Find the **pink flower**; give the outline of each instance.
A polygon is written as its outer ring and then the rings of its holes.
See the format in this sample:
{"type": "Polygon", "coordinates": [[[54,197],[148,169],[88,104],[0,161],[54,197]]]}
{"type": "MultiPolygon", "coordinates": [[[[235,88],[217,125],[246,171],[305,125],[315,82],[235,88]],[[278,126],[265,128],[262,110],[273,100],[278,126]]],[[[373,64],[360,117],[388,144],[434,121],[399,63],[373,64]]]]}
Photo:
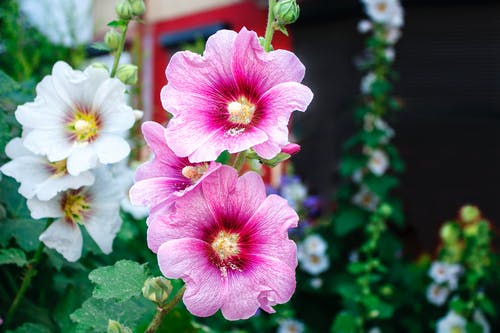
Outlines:
{"type": "Polygon", "coordinates": [[[229,320],[245,319],[254,315],[259,307],[270,313],[274,312],[272,306],[286,302],[290,299],[295,289],[295,269],[297,265],[296,248],[295,243],[288,238],[287,229],[297,226],[298,216],[285,199],[275,195],[266,196],[264,183],[257,173],[249,172],[238,178],[237,173],[232,167],[222,166],[205,178],[201,185],[175,202],[175,209],[167,216],[162,216],[152,221],[148,230],[148,246],[157,253],[160,269],[167,278],[182,278],[187,286],[183,300],[188,310],[195,315],[204,317],[212,315],[220,308],[225,318],[229,320]]]}
{"type": "Polygon", "coordinates": [[[133,205],[148,206],[152,209],[151,216],[158,210],[168,210],[174,201],[193,189],[209,174],[221,166],[217,162],[205,163],[190,163],[188,159],[177,157],[168,146],[165,136],[165,128],[161,125],[155,122],[149,121],[142,124],[142,131],[148,145],[154,154],[153,160],[144,164],[137,169],[135,180],[136,182],[130,190],[130,199],[133,205]]]}
{"type": "Polygon", "coordinates": [[[299,83],[304,78],[305,68],[293,53],[283,50],[277,50],[266,53],[260,45],[256,33],[243,28],[239,33],[227,30],[219,31],[208,39],[203,57],[188,51],[175,53],[166,69],[168,84],[162,89],[161,96],[163,107],[175,117],[168,124],[166,134],[171,149],[179,156],[188,156],[191,162],[212,161],[225,149],[234,154],[252,147],[262,158],[271,159],[288,143],[288,123],[292,110],[305,111],[314,96],[309,88],[299,83]]]}
{"type": "Polygon", "coordinates": [[[297,153],[301,150],[301,146],[297,144],[293,143],[289,143],[281,148],[281,152],[284,153],[286,153],[290,155],[293,155],[297,153]]]}

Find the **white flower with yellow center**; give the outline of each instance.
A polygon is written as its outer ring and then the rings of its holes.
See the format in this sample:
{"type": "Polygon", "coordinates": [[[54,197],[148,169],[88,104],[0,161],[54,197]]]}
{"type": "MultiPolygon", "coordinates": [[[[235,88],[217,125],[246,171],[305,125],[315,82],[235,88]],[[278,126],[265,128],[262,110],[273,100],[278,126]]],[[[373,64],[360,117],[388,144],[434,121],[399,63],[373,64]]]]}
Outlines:
{"type": "Polygon", "coordinates": [[[8,176],[15,178],[20,184],[19,193],[28,199],[35,197],[41,200],[48,200],[52,198],[59,192],[69,189],[76,189],[82,186],[88,186],[93,184],[94,180],[94,175],[89,171],[82,172],[77,176],[73,176],[68,173],[66,167],[66,160],[54,162],[49,162],[46,157],[34,154],[23,146],[21,138],[13,138],[7,145],[5,149],[6,155],[13,160],[0,167],[1,172],[8,176]]]}
{"type": "Polygon", "coordinates": [[[437,321],[437,333],[466,333],[466,322],[465,318],[453,311],[450,311],[446,316],[437,321]]]}
{"type": "Polygon", "coordinates": [[[404,23],[403,10],[398,0],[362,0],[365,5],[367,15],[374,21],[378,23],[386,25],[392,27],[401,27],[404,23]]]}
{"type": "Polygon", "coordinates": [[[305,331],[305,327],[303,323],[297,320],[293,319],[283,319],[279,321],[279,329],[278,327],[277,333],[302,333],[305,331]]]}
{"type": "Polygon", "coordinates": [[[302,253],[298,252],[298,257],[299,265],[301,269],[312,275],[317,275],[322,273],[329,269],[330,262],[329,257],[325,254],[302,253]]]}
{"type": "Polygon", "coordinates": [[[444,304],[446,301],[450,293],[450,289],[446,286],[443,286],[436,283],[433,283],[428,286],[426,294],[427,298],[427,300],[431,303],[440,306],[444,304]]]}
{"type": "Polygon", "coordinates": [[[389,159],[386,153],[383,151],[379,149],[374,149],[376,150],[371,151],[369,158],[368,164],[368,168],[373,174],[377,176],[381,176],[385,173],[389,166],[389,159]]]}
{"type": "Polygon", "coordinates": [[[33,218],[57,218],[38,238],[48,247],[55,249],[69,261],[76,261],[81,257],[83,240],[79,225],[84,226],[89,234],[104,253],[109,254],[112,250],[112,243],[122,223],[119,213],[119,202],[123,193],[106,170],[97,169],[95,184],[90,187],[82,187],[76,190],[69,190],[57,195],[49,201],[42,201],[36,198],[28,199],[27,204],[33,218]]]}
{"type": "Polygon", "coordinates": [[[312,234],[308,236],[298,245],[298,251],[300,256],[300,253],[307,254],[312,254],[323,255],[326,251],[328,246],[325,240],[318,234],[312,234]]]}
{"type": "Polygon", "coordinates": [[[96,166],[98,161],[104,164],[115,163],[126,157],[130,151],[129,145],[123,137],[123,133],[131,128],[135,120],[132,108],[126,104],[125,85],[115,78],[109,78],[108,72],[101,68],[89,67],[83,71],[73,70],[66,62],[59,61],[54,66],[51,75],[45,77],[36,87],[37,96],[33,102],[19,106],[15,113],[16,119],[23,125],[26,134],[23,143],[29,150],[36,154],[46,155],[50,163],[67,159],[67,171],[72,175],[77,175],[96,166]]]}
{"type": "Polygon", "coordinates": [[[352,201],[355,204],[369,211],[375,211],[380,201],[380,200],[369,188],[364,185],[363,185],[357,193],[353,196],[352,201]]]}

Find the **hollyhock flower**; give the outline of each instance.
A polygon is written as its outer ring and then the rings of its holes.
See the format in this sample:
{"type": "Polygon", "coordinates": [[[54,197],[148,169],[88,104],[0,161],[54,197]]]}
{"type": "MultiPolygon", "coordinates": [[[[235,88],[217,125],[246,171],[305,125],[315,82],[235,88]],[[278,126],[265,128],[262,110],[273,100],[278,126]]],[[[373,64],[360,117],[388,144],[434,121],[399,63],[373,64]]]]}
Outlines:
{"type": "Polygon", "coordinates": [[[388,47],[387,49],[386,47],[384,54],[387,61],[392,62],[395,60],[395,56],[396,56],[394,48],[390,47],[388,47]]]}
{"type": "Polygon", "coordinates": [[[403,10],[398,0],[363,0],[365,7],[367,15],[374,21],[378,23],[394,27],[401,27],[404,23],[403,10]]]}
{"type": "Polygon", "coordinates": [[[449,288],[445,286],[442,286],[436,283],[433,283],[429,285],[429,286],[426,293],[427,299],[430,303],[440,306],[444,304],[449,296],[450,292],[449,288]]]}
{"type": "Polygon", "coordinates": [[[7,156],[13,160],[3,165],[0,169],[4,174],[13,177],[21,184],[19,188],[19,193],[28,199],[35,197],[41,200],[48,200],[54,197],[58,193],[67,189],[76,189],[82,186],[87,186],[93,184],[94,180],[94,175],[89,171],[83,172],[77,176],[73,176],[68,173],[66,166],[66,160],[54,162],[49,162],[46,157],[34,154],[23,146],[21,138],[14,138],[6,145],[5,150],[7,156]]]}
{"type": "Polygon", "coordinates": [[[363,185],[357,193],[353,196],[352,201],[355,204],[369,211],[375,211],[378,205],[380,200],[369,188],[364,185],[363,185]]]}
{"type": "Polygon", "coordinates": [[[302,333],[305,331],[305,327],[303,323],[297,320],[293,319],[283,319],[279,321],[279,326],[277,332],[278,333],[302,333]]]}
{"type": "Polygon", "coordinates": [[[130,148],[128,144],[122,136],[124,132],[131,128],[135,120],[132,108],[126,104],[125,85],[117,79],[109,78],[108,72],[101,68],[88,67],[84,72],[73,70],[66,62],[59,61],[54,66],[51,75],[45,77],[36,87],[37,96],[34,102],[27,103],[18,107],[15,113],[16,119],[24,126],[25,132],[24,145],[31,151],[36,154],[46,155],[50,163],[67,159],[67,170],[72,175],[77,175],[96,166],[98,161],[104,164],[119,162],[129,154],[130,148]]]}
{"type": "Polygon", "coordinates": [[[42,201],[36,198],[28,199],[27,204],[33,218],[57,218],[38,238],[48,247],[52,248],[61,254],[69,261],[77,261],[81,256],[83,240],[79,225],[84,226],[89,234],[104,253],[109,254],[112,250],[112,243],[122,223],[119,214],[119,203],[122,193],[113,181],[110,174],[104,170],[97,169],[95,183],[90,187],[82,187],[76,190],[68,190],[57,195],[49,201],[42,201]]]}
{"type": "Polygon", "coordinates": [[[288,144],[284,146],[281,148],[281,152],[284,153],[291,155],[293,155],[297,153],[301,150],[301,146],[297,144],[293,143],[288,143],[288,144]]]}
{"type": "Polygon", "coordinates": [[[327,244],[325,240],[318,234],[312,234],[308,236],[298,245],[298,253],[309,254],[315,254],[320,255],[324,254],[327,249],[327,244]]]}
{"type": "Polygon", "coordinates": [[[130,190],[130,199],[133,205],[139,205],[151,207],[153,214],[157,210],[168,210],[171,206],[173,202],[198,186],[203,180],[207,176],[219,168],[221,164],[215,162],[207,163],[192,163],[185,157],[179,157],[170,149],[165,137],[165,128],[158,123],[149,121],[142,124],[142,131],[146,142],[154,154],[153,160],[141,165],[137,170],[135,178],[135,183],[130,190]]]}
{"type": "Polygon", "coordinates": [[[364,168],[359,168],[355,170],[351,177],[351,178],[354,183],[359,184],[361,183],[364,176],[366,172],[364,168]]]}
{"type": "Polygon", "coordinates": [[[295,243],[288,238],[288,229],[297,226],[298,216],[282,197],[274,195],[266,196],[264,183],[259,175],[254,172],[249,172],[238,178],[236,170],[227,166],[222,166],[207,177],[200,185],[175,202],[175,209],[151,221],[148,230],[148,245],[153,251],[158,253],[158,260],[161,271],[168,278],[182,278],[187,286],[183,299],[188,310],[195,315],[203,317],[213,315],[219,308],[227,320],[245,319],[254,315],[259,307],[270,313],[274,312],[272,306],[286,302],[290,299],[295,289],[295,270],[297,263],[295,243]]]}
{"type": "Polygon", "coordinates": [[[317,275],[329,269],[330,263],[328,255],[323,254],[303,253],[299,251],[298,254],[298,258],[300,265],[301,269],[312,275],[317,275]]]}
{"type": "Polygon", "coordinates": [[[466,322],[465,318],[453,311],[450,311],[446,316],[437,321],[437,333],[466,333],[466,322]]]}
{"type": "Polygon", "coordinates": [[[367,333],[382,333],[381,329],[378,327],[373,327],[369,329],[367,333]]]}
{"type": "Polygon", "coordinates": [[[371,88],[373,84],[376,80],[376,75],[374,72],[370,72],[364,76],[361,81],[360,89],[363,94],[368,94],[371,92],[371,88]]]}
{"type": "Polygon", "coordinates": [[[434,261],[431,266],[429,272],[429,276],[437,283],[442,284],[447,283],[451,290],[455,290],[458,285],[458,280],[459,276],[462,271],[462,266],[458,264],[452,264],[438,261],[434,261]]]}
{"type": "Polygon", "coordinates": [[[179,156],[188,157],[191,162],[213,161],[224,150],[234,153],[240,152],[252,147],[257,154],[265,159],[272,159],[288,142],[288,123],[292,110],[305,111],[312,99],[313,95],[310,89],[300,83],[304,76],[305,68],[293,53],[283,50],[265,52],[260,44],[256,33],[243,28],[239,33],[227,30],[220,30],[208,39],[203,57],[188,51],[175,53],[166,70],[168,84],[162,89],[161,96],[163,107],[174,116],[167,126],[166,137],[172,150],[179,156]]]}
{"type": "Polygon", "coordinates": [[[482,333],[490,333],[491,330],[490,325],[483,313],[479,310],[475,310],[473,314],[473,319],[482,329],[482,333]]]}
{"type": "Polygon", "coordinates": [[[386,42],[392,45],[398,42],[401,37],[401,30],[397,28],[389,28],[386,33],[385,36],[385,38],[386,42]]]}
{"type": "Polygon", "coordinates": [[[359,21],[357,26],[358,32],[363,33],[369,32],[373,28],[373,24],[368,20],[362,20],[360,21],[359,21]]]}
{"type": "Polygon", "coordinates": [[[324,283],[323,279],[319,278],[320,277],[315,277],[310,280],[310,284],[312,288],[317,289],[321,288],[322,287],[324,283]]]}
{"type": "Polygon", "coordinates": [[[367,167],[374,175],[381,176],[384,174],[389,166],[389,159],[386,153],[383,151],[379,149],[374,149],[376,150],[371,151],[367,167]]]}
{"type": "Polygon", "coordinates": [[[307,187],[302,183],[298,177],[294,176],[290,177],[291,176],[284,176],[282,179],[282,184],[281,188],[280,193],[289,203],[293,208],[297,208],[300,204],[307,196],[307,187]]]}

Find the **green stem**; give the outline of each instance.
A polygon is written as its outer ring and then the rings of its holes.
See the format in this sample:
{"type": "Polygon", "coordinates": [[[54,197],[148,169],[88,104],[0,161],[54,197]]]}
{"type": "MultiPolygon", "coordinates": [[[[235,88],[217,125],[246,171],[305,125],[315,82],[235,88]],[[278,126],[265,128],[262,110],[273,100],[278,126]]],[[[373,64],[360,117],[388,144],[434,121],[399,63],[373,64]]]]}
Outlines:
{"type": "Polygon", "coordinates": [[[115,76],[121,55],[123,51],[126,40],[126,35],[128,28],[128,22],[127,22],[124,28],[123,28],[119,46],[116,52],[110,76],[113,78],[115,76]]]}
{"type": "MultiPolygon", "coordinates": [[[[28,263],[27,268],[21,286],[18,291],[7,313],[4,324],[4,328],[8,327],[18,307],[31,283],[33,277],[37,274],[36,267],[40,260],[46,245],[41,241],[32,260],[28,263]]],[[[53,219],[49,219],[44,229],[45,231],[53,221],[53,219]]]]}
{"type": "Polygon", "coordinates": [[[156,332],[156,331],[162,322],[166,314],[170,312],[179,302],[182,298],[186,288],[185,284],[177,293],[174,297],[169,303],[162,307],[158,307],[155,315],[147,328],[144,332],[145,333],[152,333],[156,332]]]}
{"type": "Polygon", "coordinates": [[[233,167],[239,172],[243,166],[246,160],[246,151],[241,151],[243,152],[238,153],[235,160],[233,164],[233,167]]]}
{"type": "Polygon", "coordinates": [[[265,35],[264,44],[263,49],[267,52],[271,51],[271,43],[275,29],[274,28],[274,23],[275,19],[274,14],[274,8],[276,1],[277,0],[269,0],[268,11],[268,18],[265,35]]]}

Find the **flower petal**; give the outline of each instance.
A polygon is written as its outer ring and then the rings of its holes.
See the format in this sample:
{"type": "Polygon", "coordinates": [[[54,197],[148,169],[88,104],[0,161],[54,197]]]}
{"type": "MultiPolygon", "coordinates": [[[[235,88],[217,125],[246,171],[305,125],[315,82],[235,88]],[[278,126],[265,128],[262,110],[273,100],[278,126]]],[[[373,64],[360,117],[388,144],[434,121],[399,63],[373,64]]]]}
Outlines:
{"type": "Polygon", "coordinates": [[[77,261],[81,256],[83,242],[81,232],[78,226],[67,223],[59,219],[53,223],[40,235],[39,240],[43,242],[47,247],[55,249],[58,252],[67,260],[71,262],[77,261]]]}
{"type": "Polygon", "coordinates": [[[64,216],[60,206],[60,196],[57,196],[51,200],[47,201],[42,201],[35,197],[27,200],[27,205],[31,213],[31,216],[36,219],[50,217],[54,218],[64,216]]]}
{"type": "Polygon", "coordinates": [[[57,128],[55,129],[33,129],[27,133],[23,142],[26,148],[36,154],[41,154],[46,155],[50,162],[59,161],[68,157],[71,153],[73,146],[62,129],[57,128]]]}
{"type": "Polygon", "coordinates": [[[167,278],[182,278],[186,285],[186,290],[183,297],[183,301],[187,309],[196,316],[205,317],[213,315],[221,306],[226,294],[226,285],[227,281],[222,276],[220,270],[207,260],[206,252],[209,250],[209,244],[197,239],[184,238],[169,241],[160,246],[158,253],[158,261],[160,269],[167,278]]]}
{"type": "Polygon", "coordinates": [[[79,146],[76,146],[72,153],[67,160],[67,170],[69,174],[76,176],[85,171],[89,170],[93,168],[97,165],[97,155],[94,149],[87,145],[83,145],[79,146]]]}
{"type": "Polygon", "coordinates": [[[172,196],[177,189],[178,180],[166,177],[157,177],[155,178],[144,179],[139,181],[132,186],[129,192],[131,202],[135,205],[147,206],[152,208],[160,204],[164,205],[170,204],[175,198],[172,196]]]}
{"type": "Polygon", "coordinates": [[[115,163],[127,157],[130,152],[130,147],[128,143],[121,137],[117,135],[101,135],[94,143],[98,158],[100,162],[104,164],[115,163]]]}
{"type": "Polygon", "coordinates": [[[103,253],[108,254],[112,252],[112,247],[113,241],[116,235],[120,228],[122,221],[118,213],[118,206],[114,212],[115,213],[107,214],[101,214],[95,213],[99,218],[90,218],[85,221],[84,225],[89,234],[99,247],[103,253]]]}

